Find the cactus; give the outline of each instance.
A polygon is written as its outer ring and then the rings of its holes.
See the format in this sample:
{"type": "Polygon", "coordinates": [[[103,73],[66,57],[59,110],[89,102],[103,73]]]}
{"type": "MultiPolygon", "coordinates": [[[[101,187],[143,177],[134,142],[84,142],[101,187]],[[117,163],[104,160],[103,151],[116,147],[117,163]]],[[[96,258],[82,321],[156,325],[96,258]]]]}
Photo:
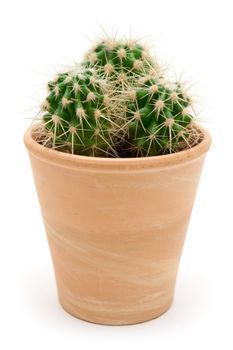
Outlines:
{"type": "Polygon", "coordinates": [[[146,78],[141,82],[137,83],[134,87],[129,89],[126,106],[126,124],[128,128],[128,133],[127,142],[131,151],[133,156],[150,156],[176,152],[183,148],[191,145],[192,141],[191,135],[195,132],[191,127],[193,118],[190,112],[191,102],[190,98],[186,95],[180,83],[171,84],[162,78],[158,79],[151,76],[146,78]]]}
{"type": "Polygon", "coordinates": [[[75,154],[104,157],[128,157],[151,156],[177,152],[198,142],[199,136],[193,124],[193,116],[191,112],[192,102],[186,93],[184,88],[180,82],[171,83],[162,73],[156,61],[152,56],[146,46],[131,40],[127,42],[108,38],[101,41],[86,54],[85,58],[78,68],[58,75],[55,79],[48,84],[49,93],[42,107],[42,126],[45,136],[44,145],[63,151],[75,154]]]}
{"type": "Polygon", "coordinates": [[[111,154],[117,156],[113,146],[114,130],[114,124],[113,111],[109,111],[114,108],[114,102],[111,96],[111,90],[105,80],[101,79],[90,69],[77,69],[57,75],[55,79],[48,83],[49,94],[42,106],[43,116],[43,125],[47,132],[45,141],[46,145],[58,149],[76,154],[83,154],[95,156],[101,156],[111,154]],[[111,112],[111,118],[108,116],[111,112]]]}
{"type": "Polygon", "coordinates": [[[141,44],[135,40],[119,40],[108,38],[102,40],[91,49],[85,56],[84,62],[82,63],[84,67],[93,67],[98,71],[100,75],[107,78],[123,88],[127,85],[132,83],[132,80],[138,77],[149,74],[151,72],[157,72],[158,66],[155,60],[151,55],[146,45],[141,44]]]}

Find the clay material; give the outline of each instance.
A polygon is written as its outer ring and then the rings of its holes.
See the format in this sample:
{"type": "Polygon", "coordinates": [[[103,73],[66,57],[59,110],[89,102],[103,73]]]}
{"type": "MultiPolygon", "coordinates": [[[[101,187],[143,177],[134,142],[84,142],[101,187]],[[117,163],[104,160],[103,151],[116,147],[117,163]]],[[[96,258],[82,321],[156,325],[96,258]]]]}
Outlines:
{"type": "Polygon", "coordinates": [[[129,158],[121,159],[89,157],[67,154],[43,147],[31,138],[31,129],[27,130],[24,140],[30,156],[31,164],[54,266],[60,303],[66,311],[79,318],[96,323],[114,325],[138,323],[157,317],[169,308],[173,300],[177,271],[188,224],[205,156],[211,142],[209,133],[204,129],[198,127],[203,135],[203,140],[193,148],[170,155],[142,158],[129,158]]]}

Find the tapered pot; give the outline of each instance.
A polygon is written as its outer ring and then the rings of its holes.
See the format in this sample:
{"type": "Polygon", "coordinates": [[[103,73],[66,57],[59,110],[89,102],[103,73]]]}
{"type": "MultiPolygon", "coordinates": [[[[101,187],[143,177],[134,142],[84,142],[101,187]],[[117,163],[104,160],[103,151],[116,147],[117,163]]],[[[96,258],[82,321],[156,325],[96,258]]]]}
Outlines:
{"type": "Polygon", "coordinates": [[[188,224],[205,156],[210,146],[210,134],[204,129],[198,127],[203,137],[199,144],[187,150],[168,155],[152,157],[115,159],[80,156],[63,153],[39,145],[31,136],[32,129],[27,130],[24,140],[29,153],[31,164],[55,271],[59,300],[65,310],[76,317],[95,323],[117,325],[138,323],[157,317],[168,310],[173,300],[177,271],[188,224]]]}

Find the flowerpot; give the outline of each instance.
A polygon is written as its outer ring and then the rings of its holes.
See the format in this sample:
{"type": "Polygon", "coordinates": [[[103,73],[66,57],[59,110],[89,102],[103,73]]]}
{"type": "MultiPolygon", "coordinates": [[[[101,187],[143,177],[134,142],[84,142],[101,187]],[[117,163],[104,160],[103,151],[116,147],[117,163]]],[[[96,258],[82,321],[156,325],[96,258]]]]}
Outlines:
{"type": "Polygon", "coordinates": [[[164,313],[172,304],[178,267],[187,228],[204,160],[211,141],[209,133],[198,126],[202,138],[199,144],[187,150],[172,154],[152,157],[132,158],[103,158],[73,155],[46,148],[32,139],[32,128],[27,130],[24,140],[29,153],[31,164],[55,271],[59,300],[65,310],[78,318],[96,323],[114,325],[132,324],[152,319],[164,313]]]}

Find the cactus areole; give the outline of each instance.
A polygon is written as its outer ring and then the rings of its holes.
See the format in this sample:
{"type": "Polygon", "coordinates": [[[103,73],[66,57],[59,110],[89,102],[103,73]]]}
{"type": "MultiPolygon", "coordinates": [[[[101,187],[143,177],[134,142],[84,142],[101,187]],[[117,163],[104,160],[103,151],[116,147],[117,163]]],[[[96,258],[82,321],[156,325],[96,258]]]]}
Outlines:
{"type": "Polygon", "coordinates": [[[45,146],[60,151],[75,154],[102,157],[137,157],[154,156],[178,152],[196,145],[200,141],[201,136],[194,122],[193,102],[181,81],[170,81],[146,46],[134,40],[117,40],[108,38],[100,41],[86,54],[84,60],[78,65],[69,71],[61,73],[48,83],[48,95],[42,105],[39,115],[39,120],[34,129],[34,137],[37,141],[45,146]]]}

